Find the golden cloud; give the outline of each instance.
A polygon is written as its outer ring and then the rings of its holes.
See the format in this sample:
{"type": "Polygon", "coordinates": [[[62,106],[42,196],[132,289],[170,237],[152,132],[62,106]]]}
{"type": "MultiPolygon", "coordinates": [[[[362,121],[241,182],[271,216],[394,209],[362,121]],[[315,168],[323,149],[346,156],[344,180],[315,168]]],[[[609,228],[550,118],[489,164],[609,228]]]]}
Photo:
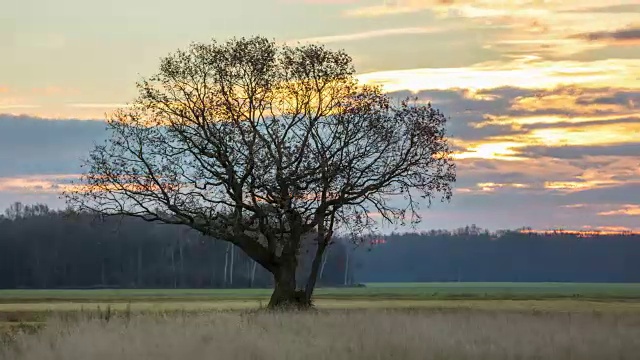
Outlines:
{"type": "Polygon", "coordinates": [[[76,180],[80,178],[80,175],[76,174],[48,174],[44,175],[33,175],[22,177],[10,177],[0,178],[0,192],[27,193],[59,193],[75,186],[70,183],[71,180],[76,180]]]}
{"type": "Polygon", "coordinates": [[[495,141],[487,140],[487,141],[467,143],[460,141],[453,141],[456,145],[465,147],[467,151],[457,152],[453,154],[453,158],[457,160],[468,159],[487,159],[494,160],[517,161],[526,160],[526,158],[521,156],[517,148],[526,146],[526,144],[512,141],[495,141]]]}
{"type": "Polygon", "coordinates": [[[572,85],[587,88],[600,88],[604,87],[636,89],[640,88],[640,62],[634,59],[611,59],[587,62],[577,61],[547,61],[535,56],[525,56],[509,61],[493,61],[481,63],[469,67],[453,68],[426,68],[384,71],[360,74],[356,77],[365,84],[382,85],[386,91],[393,92],[406,90],[416,92],[423,90],[444,90],[458,88],[475,90],[496,88],[516,85],[521,88],[532,89],[551,89],[559,87],[572,85]]]}
{"type": "Polygon", "coordinates": [[[545,182],[544,187],[551,190],[558,190],[571,192],[572,191],[577,191],[614,186],[622,183],[619,181],[599,181],[595,180],[593,181],[553,181],[545,182]]]}
{"type": "MultiPolygon", "coordinates": [[[[636,104],[630,95],[626,101],[615,100],[616,89],[596,89],[589,91],[576,87],[563,87],[546,92],[542,92],[533,96],[528,96],[518,97],[513,100],[510,110],[525,112],[532,112],[550,110],[556,110],[560,113],[577,113],[591,116],[572,118],[571,122],[584,122],[591,121],[594,115],[598,115],[599,119],[603,119],[602,113],[614,113],[620,115],[608,116],[603,117],[609,120],[614,120],[617,118],[623,118],[626,114],[633,115],[637,115],[636,104]],[[603,99],[609,99],[609,101],[600,101],[603,99]]],[[[536,118],[543,120],[541,117],[536,118]]]]}
{"type": "Polygon", "coordinates": [[[599,212],[598,215],[605,216],[618,216],[622,215],[627,216],[640,216],[640,205],[634,204],[629,204],[615,210],[599,212]]]}
{"type": "Polygon", "coordinates": [[[531,185],[527,184],[519,183],[499,183],[488,182],[484,183],[480,183],[476,184],[480,191],[485,192],[493,192],[497,189],[509,188],[522,189],[531,188],[531,185]]]}
{"type": "MultiPolygon", "coordinates": [[[[618,120],[626,120],[633,119],[636,117],[623,114],[623,115],[586,116],[574,116],[546,115],[524,116],[487,116],[485,121],[473,125],[474,127],[479,128],[485,127],[491,125],[512,125],[512,128],[518,129],[525,125],[546,124],[577,124],[599,122],[609,122],[614,123],[618,120]]],[[[530,108],[522,108],[520,109],[533,110],[537,108],[536,104],[530,108]]],[[[538,109],[546,109],[545,107],[541,107],[538,109]]],[[[640,117],[638,117],[638,121],[640,124],[640,117]]],[[[559,110],[560,108],[555,108],[559,110]]],[[[564,109],[569,110],[569,108],[564,109]]]]}

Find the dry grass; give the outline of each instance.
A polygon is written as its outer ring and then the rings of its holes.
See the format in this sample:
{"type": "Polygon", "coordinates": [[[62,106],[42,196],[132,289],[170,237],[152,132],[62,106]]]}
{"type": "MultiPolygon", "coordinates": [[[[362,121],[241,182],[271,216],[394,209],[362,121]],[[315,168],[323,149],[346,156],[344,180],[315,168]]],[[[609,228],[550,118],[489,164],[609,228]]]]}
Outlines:
{"type": "Polygon", "coordinates": [[[39,334],[18,336],[11,346],[6,347],[0,359],[25,360],[90,359],[147,360],[182,359],[187,360],[210,359],[416,359],[484,359],[488,360],[517,359],[638,359],[640,355],[640,316],[627,314],[547,313],[549,314],[495,312],[462,310],[437,311],[417,310],[334,310],[315,313],[283,314],[257,313],[250,314],[228,313],[159,316],[139,315],[129,319],[87,320],[76,322],[53,321],[39,334]]]}

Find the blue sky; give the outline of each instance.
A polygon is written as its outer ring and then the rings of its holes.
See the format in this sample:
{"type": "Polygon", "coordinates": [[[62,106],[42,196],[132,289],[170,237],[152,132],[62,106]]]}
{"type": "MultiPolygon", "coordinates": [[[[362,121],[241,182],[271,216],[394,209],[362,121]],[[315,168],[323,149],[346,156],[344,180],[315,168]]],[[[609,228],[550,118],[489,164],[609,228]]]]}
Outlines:
{"type": "Polygon", "coordinates": [[[361,82],[382,84],[394,96],[413,94],[443,110],[450,119],[450,134],[457,150],[458,180],[452,204],[437,204],[425,213],[422,228],[456,227],[472,223],[492,229],[525,226],[538,228],[607,229],[640,229],[640,1],[481,0],[322,0],[150,1],[22,0],[4,4],[0,19],[0,208],[14,201],[50,203],[54,207],[63,205],[57,194],[82,171],[78,165],[94,144],[107,136],[101,119],[136,96],[135,82],[156,72],[160,58],[195,41],[224,40],[232,36],[263,35],[283,43],[322,43],[331,48],[346,50],[353,58],[361,82]]]}

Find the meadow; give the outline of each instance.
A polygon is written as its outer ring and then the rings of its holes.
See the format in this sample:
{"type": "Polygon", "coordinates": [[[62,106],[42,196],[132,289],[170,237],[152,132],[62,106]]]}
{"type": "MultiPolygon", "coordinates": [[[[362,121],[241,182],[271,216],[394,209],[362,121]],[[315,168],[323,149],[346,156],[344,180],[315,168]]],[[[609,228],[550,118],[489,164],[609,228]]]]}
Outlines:
{"type": "MultiPolygon", "coordinates": [[[[601,299],[633,299],[640,298],[640,284],[616,283],[480,283],[451,282],[449,283],[368,283],[361,287],[318,288],[314,293],[316,299],[387,299],[410,300],[492,299],[547,299],[570,298],[601,299]]],[[[73,302],[91,302],[171,301],[267,300],[272,289],[113,289],[101,289],[99,290],[0,290],[0,303],[9,304],[14,303],[73,302]]]]}
{"type": "Polygon", "coordinates": [[[5,351],[2,359],[108,358],[135,359],[174,359],[188,353],[190,359],[206,358],[213,351],[224,359],[291,359],[358,358],[507,359],[635,359],[640,349],[640,284],[488,283],[373,283],[362,287],[318,288],[315,300],[316,311],[306,314],[274,314],[256,310],[266,305],[271,289],[79,290],[0,290],[0,332],[5,351]]]}

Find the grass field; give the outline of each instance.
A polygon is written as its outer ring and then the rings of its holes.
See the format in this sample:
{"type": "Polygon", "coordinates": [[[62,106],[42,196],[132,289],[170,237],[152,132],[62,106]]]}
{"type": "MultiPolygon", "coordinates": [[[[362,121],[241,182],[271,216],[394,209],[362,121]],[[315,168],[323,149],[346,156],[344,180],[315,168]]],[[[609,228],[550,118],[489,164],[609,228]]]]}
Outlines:
{"type": "Polygon", "coordinates": [[[0,352],[0,360],[118,359],[122,360],[229,359],[300,360],[330,359],[345,360],[373,359],[494,360],[539,360],[543,359],[572,360],[636,360],[640,351],[640,315],[605,314],[480,312],[464,310],[452,312],[415,310],[338,310],[301,313],[239,313],[175,314],[167,316],[142,315],[105,321],[101,319],[81,319],[73,321],[52,321],[36,335],[16,335],[0,352]]]}
{"type": "MultiPolygon", "coordinates": [[[[533,283],[370,283],[363,287],[339,288],[320,288],[316,290],[315,303],[319,309],[374,309],[413,308],[438,310],[459,309],[520,312],[561,312],[640,313],[640,284],[533,283]]],[[[271,289],[135,289],[128,290],[0,290],[0,327],[39,323],[54,314],[76,312],[99,313],[107,311],[117,313],[128,312],[141,313],[192,312],[257,309],[267,304],[271,289]]]]}
{"type": "MultiPolygon", "coordinates": [[[[515,300],[576,298],[617,300],[640,299],[640,284],[601,284],[579,283],[369,283],[364,287],[332,288],[318,288],[315,292],[315,299],[355,299],[434,300],[463,299],[511,299],[515,300]]],[[[267,300],[272,289],[164,289],[160,290],[150,289],[128,289],[126,290],[0,290],[0,302],[5,304],[35,302],[80,302],[84,303],[99,302],[144,302],[236,300],[267,300]]]]}
{"type": "Polygon", "coordinates": [[[200,359],[213,348],[228,352],[228,359],[247,358],[235,356],[234,347],[246,343],[258,343],[256,353],[263,351],[273,354],[248,358],[298,359],[301,344],[312,349],[319,342],[327,342],[326,350],[308,358],[363,358],[374,353],[361,347],[369,346],[380,354],[407,359],[420,358],[423,352],[435,359],[539,359],[543,358],[598,359],[606,357],[584,357],[588,354],[607,354],[619,359],[633,359],[640,347],[640,328],[640,284],[490,283],[370,283],[364,287],[316,289],[315,304],[322,317],[304,315],[300,318],[258,316],[260,326],[245,323],[243,312],[265,306],[271,289],[80,290],[0,290],[0,360],[3,342],[22,349],[19,354],[5,351],[5,359],[110,358],[116,356],[106,340],[121,341],[117,356],[121,359],[163,359],[177,351],[187,351],[191,348],[198,353],[188,359],[200,359]],[[222,325],[239,333],[240,340],[211,339],[209,334],[222,332],[214,324],[222,325]],[[335,329],[348,322],[355,333],[343,335],[351,344],[335,338],[335,329]],[[270,341],[292,341],[283,351],[266,343],[270,341]],[[303,325],[287,325],[283,335],[272,329],[283,329],[283,322],[300,320],[303,325]],[[432,336],[423,343],[411,333],[416,332],[432,336]],[[301,338],[294,336],[296,326],[306,327],[301,338]],[[442,327],[452,341],[436,333],[435,327],[442,327]],[[362,328],[377,327],[379,333],[363,333],[362,328]],[[96,347],[74,346],[85,342],[104,344],[96,347]],[[191,336],[204,337],[201,342],[190,344],[191,336]],[[175,343],[173,336],[187,344],[187,349],[175,343]],[[386,323],[397,325],[400,335],[386,323]],[[310,324],[318,322],[324,325],[316,329],[310,324]],[[50,343],[56,345],[48,356],[50,343]],[[146,332],[156,334],[157,338],[148,336],[146,332]],[[262,333],[266,329],[277,333],[262,333]],[[165,349],[155,354],[153,349],[165,349]],[[381,349],[378,343],[388,344],[381,349]]]}

